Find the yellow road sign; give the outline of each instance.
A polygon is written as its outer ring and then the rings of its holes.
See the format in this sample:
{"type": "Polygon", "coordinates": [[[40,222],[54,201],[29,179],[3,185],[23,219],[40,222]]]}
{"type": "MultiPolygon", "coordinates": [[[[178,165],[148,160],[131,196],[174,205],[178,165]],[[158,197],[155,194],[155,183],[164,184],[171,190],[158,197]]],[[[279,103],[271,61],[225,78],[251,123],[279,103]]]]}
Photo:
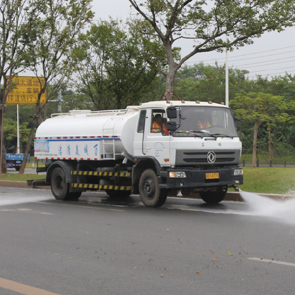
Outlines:
{"type": "MultiPolygon", "coordinates": [[[[6,104],[36,104],[38,99],[38,95],[40,91],[42,86],[44,85],[45,81],[43,77],[36,77],[20,76],[18,77],[13,77],[12,80],[13,84],[13,89],[10,90],[7,97],[6,104]],[[40,84],[41,81],[41,86],[40,84]]],[[[40,102],[41,104],[45,104],[46,102],[46,92],[42,94],[40,102]]]]}

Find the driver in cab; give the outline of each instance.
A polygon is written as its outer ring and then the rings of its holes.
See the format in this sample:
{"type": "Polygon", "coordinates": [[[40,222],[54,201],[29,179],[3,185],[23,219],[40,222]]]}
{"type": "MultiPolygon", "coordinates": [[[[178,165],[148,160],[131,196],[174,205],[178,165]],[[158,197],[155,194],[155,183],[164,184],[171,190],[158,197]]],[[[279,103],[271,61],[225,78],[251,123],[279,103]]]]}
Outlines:
{"type": "Polygon", "coordinates": [[[163,123],[162,115],[158,114],[154,117],[154,119],[152,123],[151,132],[153,133],[157,133],[162,132],[164,134],[169,135],[169,132],[165,123],[163,123]]]}
{"type": "Polygon", "coordinates": [[[197,115],[198,120],[197,121],[197,126],[201,129],[203,129],[211,127],[210,120],[209,122],[208,117],[205,113],[201,113],[197,115]]]}

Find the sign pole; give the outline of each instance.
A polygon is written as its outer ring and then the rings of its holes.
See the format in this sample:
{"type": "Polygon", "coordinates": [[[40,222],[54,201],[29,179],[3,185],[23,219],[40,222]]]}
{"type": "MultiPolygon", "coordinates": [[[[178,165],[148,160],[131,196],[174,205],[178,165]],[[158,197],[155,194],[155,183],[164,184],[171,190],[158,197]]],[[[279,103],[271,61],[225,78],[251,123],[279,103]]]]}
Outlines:
{"type": "Polygon", "coordinates": [[[19,155],[20,151],[20,141],[19,126],[19,106],[17,103],[17,152],[19,155]]]}

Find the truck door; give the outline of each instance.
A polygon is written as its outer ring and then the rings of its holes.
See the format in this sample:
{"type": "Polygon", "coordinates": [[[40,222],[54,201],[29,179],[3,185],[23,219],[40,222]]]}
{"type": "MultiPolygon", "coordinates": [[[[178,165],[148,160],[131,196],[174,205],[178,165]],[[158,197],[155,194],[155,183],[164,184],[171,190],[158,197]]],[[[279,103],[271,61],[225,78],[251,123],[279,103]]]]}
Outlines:
{"type": "Polygon", "coordinates": [[[156,158],[162,166],[170,166],[170,136],[165,126],[166,120],[166,112],[162,109],[149,109],[147,110],[141,110],[139,115],[138,124],[136,130],[133,147],[134,147],[134,156],[147,156],[156,158]],[[163,119],[162,120],[162,125],[159,120],[163,119]],[[156,122],[156,118],[158,118],[157,124],[156,122]],[[160,119],[159,116],[163,117],[160,119]]]}
{"type": "Polygon", "coordinates": [[[166,126],[167,118],[165,110],[161,109],[150,109],[152,110],[147,110],[149,113],[147,117],[146,122],[144,137],[144,148],[146,156],[150,156],[155,158],[162,166],[170,166],[170,154],[169,150],[170,146],[170,136],[166,126]]]}

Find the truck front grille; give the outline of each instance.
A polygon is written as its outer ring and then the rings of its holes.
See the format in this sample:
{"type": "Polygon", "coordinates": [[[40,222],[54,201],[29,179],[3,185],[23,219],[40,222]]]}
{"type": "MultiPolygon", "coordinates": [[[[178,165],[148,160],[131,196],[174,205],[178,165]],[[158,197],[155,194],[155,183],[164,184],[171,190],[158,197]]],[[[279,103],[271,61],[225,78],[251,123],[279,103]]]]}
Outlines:
{"type": "MultiPolygon", "coordinates": [[[[212,165],[208,163],[207,157],[209,151],[210,153],[212,150],[201,151],[183,150],[178,150],[176,153],[176,165],[212,165]]],[[[240,151],[238,150],[228,150],[226,151],[212,151],[216,154],[216,159],[214,163],[221,164],[237,164],[239,163],[239,159],[240,151]]]]}

